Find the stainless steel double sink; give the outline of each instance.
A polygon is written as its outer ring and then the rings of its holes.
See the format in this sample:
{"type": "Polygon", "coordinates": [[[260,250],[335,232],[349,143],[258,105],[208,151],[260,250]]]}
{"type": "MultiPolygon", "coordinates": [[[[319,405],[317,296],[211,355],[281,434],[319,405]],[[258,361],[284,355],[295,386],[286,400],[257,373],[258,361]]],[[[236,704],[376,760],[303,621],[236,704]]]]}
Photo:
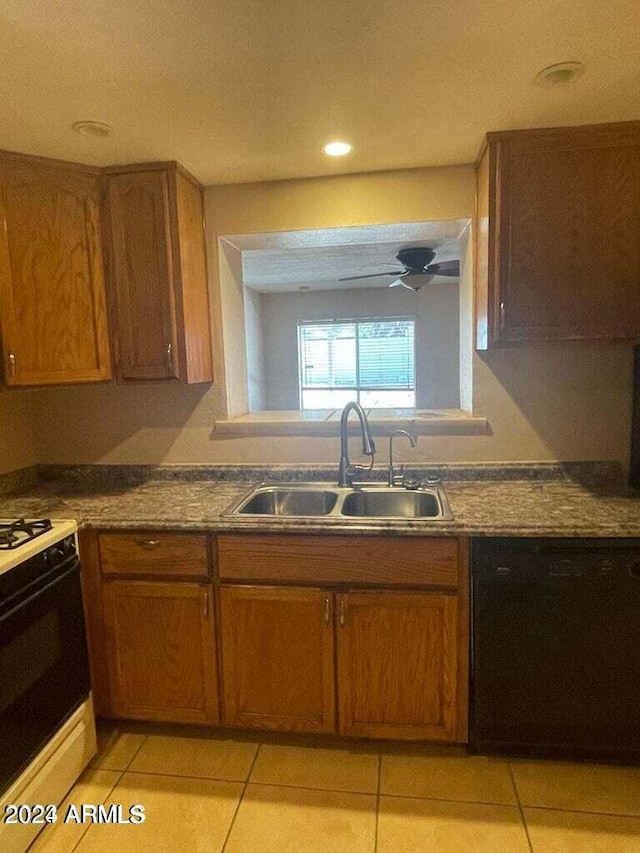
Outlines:
{"type": "Polygon", "coordinates": [[[426,486],[414,489],[375,483],[360,484],[349,487],[340,487],[330,483],[263,484],[253,489],[230,508],[227,514],[265,518],[284,517],[292,519],[299,518],[325,518],[428,519],[434,521],[446,521],[454,519],[442,486],[426,486]]]}

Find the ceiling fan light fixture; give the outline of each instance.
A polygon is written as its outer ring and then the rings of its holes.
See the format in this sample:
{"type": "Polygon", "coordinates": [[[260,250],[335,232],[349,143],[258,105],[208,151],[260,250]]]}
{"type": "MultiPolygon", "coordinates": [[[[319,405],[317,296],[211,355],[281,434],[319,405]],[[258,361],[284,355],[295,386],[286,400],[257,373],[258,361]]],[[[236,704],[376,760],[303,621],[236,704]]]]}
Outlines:
{"type": "Polygon", "coordinates": [[[538,73],[535,78],[536,82],[543,85],[561,85],[573,82],[584,72],[584,65],[580,62],[573,61],[569,62],[558,63],[545,68],[538,73]]]}
{"type": "Polygon", "coordinates": [[[348,143],[343,141],[335,140],[324,145],[324,151],[327,155],[336,157],[343,156],[351,152],[352,146],[348,143]]]}

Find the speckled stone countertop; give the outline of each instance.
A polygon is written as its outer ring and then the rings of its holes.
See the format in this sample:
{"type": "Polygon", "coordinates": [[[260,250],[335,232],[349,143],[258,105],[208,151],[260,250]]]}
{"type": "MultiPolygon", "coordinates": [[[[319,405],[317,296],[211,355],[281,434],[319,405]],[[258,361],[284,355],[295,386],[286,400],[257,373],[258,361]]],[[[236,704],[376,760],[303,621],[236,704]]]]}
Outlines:
{"type": "Polygon", "coordinates": [[[454,521],[321,518],[298,519],[227,516],[227,509],[259,481],[335,480],[335,472],[309,465],[292,471],[279,466],[270,469],[233,466],[213,470],[198,466],[164,466],[160,469],[122,468],[95,466],[88,468],[44,468],[30,487],[22,477],[18,491],[0,496],[0,517],[42,517],[75,518],[80,524],[104,529],[133,528],[224,531],[343,533],[364,532],[401,535],[419,535],[640,537],[640,494],[627,489],[620,479],[601,477],[602,470],[587,467],[540,464],[528,466],[431,466],[441,472],[454,521]]]}

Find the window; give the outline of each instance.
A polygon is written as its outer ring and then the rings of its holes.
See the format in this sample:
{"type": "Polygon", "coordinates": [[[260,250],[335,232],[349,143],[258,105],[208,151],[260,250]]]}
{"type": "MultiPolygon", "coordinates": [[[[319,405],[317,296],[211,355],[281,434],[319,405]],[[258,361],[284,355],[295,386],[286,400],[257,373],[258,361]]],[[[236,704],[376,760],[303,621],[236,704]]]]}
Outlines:
{"type": "Polygon", "coordinates": [[[407,408],[415,406],[415,374],[414,319],[410,317],[355,320],[298,321],[298,344],[301,409],[340,408],[354,398],[366,408],[407,408]]]}

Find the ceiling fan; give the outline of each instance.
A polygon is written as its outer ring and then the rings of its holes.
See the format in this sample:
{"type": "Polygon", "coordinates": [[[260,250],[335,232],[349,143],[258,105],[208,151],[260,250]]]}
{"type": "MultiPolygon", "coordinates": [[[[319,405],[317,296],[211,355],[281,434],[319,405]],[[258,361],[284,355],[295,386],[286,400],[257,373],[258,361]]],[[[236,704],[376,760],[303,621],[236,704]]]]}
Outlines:
{"type": "Polygon", "coordinates": [[[426,247],[408,247],[400,250],[396,256],[397,261],[403,266],[401,270],[340,278],[339,281],[346,281],[383,276],[395,276],[396,280],[391,283],[389,287],[401,286],[417,292],[422,287],[430,282],[433,276],[438,275],[452,277],[458,277],[460,273],[460,264],[458,260],[446,261],[439,263],[432,263],[436,254],[433,249],[426,247]]]}

